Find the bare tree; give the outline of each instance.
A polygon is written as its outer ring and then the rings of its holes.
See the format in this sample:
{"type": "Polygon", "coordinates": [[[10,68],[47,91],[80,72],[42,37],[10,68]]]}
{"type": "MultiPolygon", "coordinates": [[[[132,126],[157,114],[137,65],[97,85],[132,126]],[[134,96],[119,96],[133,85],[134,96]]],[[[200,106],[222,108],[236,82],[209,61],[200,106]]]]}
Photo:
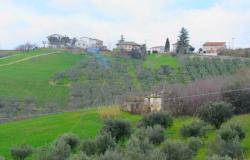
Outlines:
{"type": "Polygon", "coordinates": [[[23,52],[29,52],[27,51],[33,50],[39,47],[35,44],[27,43],[20,45],[15,49],[23,52]]]}
{"type": "Polygon", "coordinates": [[[43,48],[45,48],[47,43],[47,41],[42,41],[43,45],[43,48]]]}

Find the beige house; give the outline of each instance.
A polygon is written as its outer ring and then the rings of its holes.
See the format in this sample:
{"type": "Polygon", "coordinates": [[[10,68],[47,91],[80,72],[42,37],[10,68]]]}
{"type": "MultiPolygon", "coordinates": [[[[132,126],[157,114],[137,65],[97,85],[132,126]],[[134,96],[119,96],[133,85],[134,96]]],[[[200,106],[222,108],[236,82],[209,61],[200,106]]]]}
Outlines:
{"type": "Polygon", "coordinates": [[[202,48],[204,56],[205,55],[218,55],[218,52],[222,50],[226,49],[226,42],[207,42],[203,44],[203,48],[202,48]]]}
{"type": "Polygon", "coordinates": [[[157,94],[152,94],[148,96],[142,96],[134,97],[136,96],[131,97],[127,97],[123,105],[122,106],[122,110],[125,111],[133,113],[141,114],[143,113],[154,112],[161,111],[162,109],[162,99],[161,95],[157,94]]]}
{"type": "Polygon", "coordinates": [[[117,48],[120,50],[124,50],[128,52],[129,52],[133,49],[140,49],[141,45],[138,44],[134,42],[123,41],[119,41],[121,42],[117,43],[117,48]]]}

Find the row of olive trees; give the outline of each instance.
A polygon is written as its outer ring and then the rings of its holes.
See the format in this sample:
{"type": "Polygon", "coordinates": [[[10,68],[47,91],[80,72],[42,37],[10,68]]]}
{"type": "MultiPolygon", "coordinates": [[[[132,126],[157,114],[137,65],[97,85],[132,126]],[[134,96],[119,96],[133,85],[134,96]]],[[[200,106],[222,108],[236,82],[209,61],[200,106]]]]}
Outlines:
{"type": "Polygon", "coordinates": [[[18,118],[23,118],[33,116],[38,114],[42,114],[49,113],[57,112],[59,108],[56,103],[51,102],[47,102],[42,105],[40,105],[38,104],[36,99],[31,97],[27,97],[21,100],[17,98],[4,98],[0,97],[0,122],[2,122],[18,118]]]}
{"type": "MultiPolygon", "coordinates": [[[[102,129],[97,137],[93,139],[86,140],[81,143],[79,137],[73,134],[65,134],[56,139],[52,144],[38,149],[32,149],[30,146],[24,145],[12,148],[11,153],[14,160],[23,160],[29,157],[38,160],[77,160],[81,159],[92,160],[132,160],[143,159],[150,160],[154,159],[161,160],[191,160],[196,155],[198,150],[204,145],[199,137],[204,137],[208,132],[209,128],[207,124],[213,125],[217,128],[219,128],[221,124],[229,119],[233,114],[231,105],[223,102],[217,102],[201,107],[199,114],[200,119],[205,121],[192,122],[192,124],[183,126],[180,131],[185,138],[188,138],[187,143],[181,141],[166,139],[165,130],[173,125],[174,119],[171,115],[165,112],[151,113],[143,116],[137,125],[137,129],[134,130],[129,122],[125,120],[113,119],[108,119],[104,120],[102,129]]],[[[217,133],[216,142],[211,142],[210,148],[207,159],[210,160],[219,160],[223,157],[231,160],[231,158],[242,158],[242,148],[239,141],[245,138],[245,133],[239,125],[235,124],[222,127],[217,133]]]]}

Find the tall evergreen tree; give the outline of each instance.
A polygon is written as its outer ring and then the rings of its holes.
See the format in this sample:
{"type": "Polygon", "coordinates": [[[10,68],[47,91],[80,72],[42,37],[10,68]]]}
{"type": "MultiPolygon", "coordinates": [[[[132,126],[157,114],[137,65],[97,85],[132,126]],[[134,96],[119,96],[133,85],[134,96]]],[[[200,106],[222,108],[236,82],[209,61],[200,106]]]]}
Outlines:
{"type": "Polygon", "coordinates": [[[189,46],[189,34],[187,30],[188,29],[182,28],[180,32],[180,35],[177,37],[179,38],[177,42],[177,50],[176,50],[178,54],[186,54],[188,50],[189,46]]]}
{"type": "Polygon", "coordinates": [[[169,38],[167,38],[165,45],[164,51],[167,52],[171,51],[170,50],[170,45],[169,38]]]}

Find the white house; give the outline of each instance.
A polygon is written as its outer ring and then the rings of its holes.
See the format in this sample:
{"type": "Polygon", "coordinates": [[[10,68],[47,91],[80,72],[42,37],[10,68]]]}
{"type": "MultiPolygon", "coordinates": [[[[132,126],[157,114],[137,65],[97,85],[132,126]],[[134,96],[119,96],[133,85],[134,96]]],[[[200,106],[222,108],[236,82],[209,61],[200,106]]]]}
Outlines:
{"type": "Polygon", "coordinates": [[[165,47],[163,46],[154,46],[156,47],[151,47],[150,50],[152,52],[156,52],[162,54],[164,53],[165,47]]]}
{"type": "Polygon", "coordinates": [[[226,49],[226,42],[207,42],[203,44],[203,48],[201,49],[204,51],[202,51],[204,55],[218,55],[218,52],[222,50],[226,49]]]}
{"type": "Polygon", "coordinates": [[[77,40],[76,45],[76,47],[84,49],[93,48],[103,48],[103,41],[99,40],[100,39],[95,39],[87,37],[81,37],[77,40]]]}
{"type": "Polygon", "coordinates": [[[60,39],[64,36],[63,35],[57,34],[53,34],[47,37],[48,40],[51,39],[57,39],[58,41],[57,43],[51,44],[50,42],[49,40],[48,46],[48,47],[53,48],[55,48],[62,47],[60,43],[60,41],[59,43],[60,39]]]}

